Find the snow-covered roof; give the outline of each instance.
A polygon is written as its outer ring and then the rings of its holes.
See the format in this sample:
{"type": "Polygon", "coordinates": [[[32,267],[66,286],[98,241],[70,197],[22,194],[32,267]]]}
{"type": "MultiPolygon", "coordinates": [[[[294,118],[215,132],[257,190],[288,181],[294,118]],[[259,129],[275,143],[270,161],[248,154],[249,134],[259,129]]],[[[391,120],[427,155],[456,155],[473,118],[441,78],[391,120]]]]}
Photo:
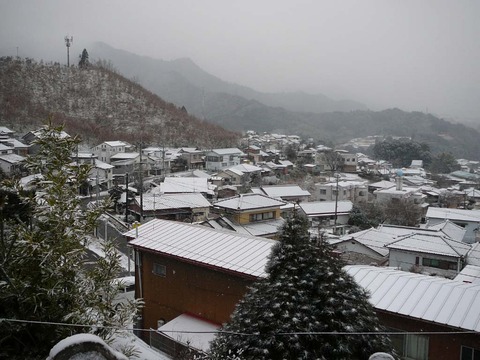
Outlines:
{"type": "Polygon", "coordinates": [[[199,350],[206,351],[210,348],[210,343],[215,337],[216,332],[220,328],[221,324],[214,324],[197,316],[193,316],[187,313],[183,313],[177,317],[157,329],[158,332],[162,333],[177,342],[199,350]]]}
{"type": "Polygon", "coordinates": [[[14,134],[15,132],[6,127],[2,126],[0,126],[0,134],[14,134]]]}
{"type": "Polygon", "coordinates": [[[212,152],[219,155],[241,155],[239,156],[245,155],[240,149],[236,148],[222,148],[220,149],[213,149],[208,153],[212,153],[212,152]]]}
{"type": "Polygon", "coordinates": [[[454,279],[454,280],[463,282],[468,283],[472,283],[478,285],[480,285],[480,266],[470,265],[466,265],[461,271],[454,279]]]}
{"type": "Polygon", "coordinates": [[[471,222],[480,222],[480,210],[452,209],[454,208],[443,208],[429,207],[426,214],[426,218],[446,219],[453,220],[471,222]]]}
{"type": "Polygon", "coordinates": [[[228,170],[238,170],[244,173],[247,173],[258,172],[262,171],[262,168],[259,167],[254,165],[248,164],[241,164],[231,167],[229,167],[228,170]]]}
{"type": "Polygon", "coordinates": [[[121,152],[115,154],[110,157],[111,161],[118,160],[135,159],[141,155],[137,152],[121,152]]]}
{"type": "Polygon", "coordinates": [[[429,254],[443,255],[457,258],[465,256],[471,248],[471,245],[459,241],[455,241],[444,235],[420,233],[416,232],[405,236],[385,246],[390,249],[419,252],[429,254]]]}
{"type": "Polygon", "coordinates": [[[199,192],[210,194],[214,194],[214,187],[208,183],[208,178],[192,177],[166,177],[163,183],[160,184],[160,191],[164,193],[192,193],[199,192]]]}
{"type": "Polygon", "coordinates": [[[393,182],[384,180],[378,182],[372,183],[367,186],[372,187],[378,188],[385,189],[391,188],[396,186],[397,185],[393,182]]]}
{"type": "Polygon", "coordinates": [[[351,201],[338,201],[337,203],[334,201],[318,201],[316,202],[304,202],[299,204],[300,207],[304,212],[307,216],[334,214],[336,209],[337,214],[342,213],[349,213],[352,209],[353,205],[351,201]]]}
{"type": "Polygon", "coordinates": [[[376,252],[382,256],[388,256],[389,250],[384,246],[393,242],[398,237],[391,234],[387,234],[374,228],[371,228],[351,234],[344,235],[338,239],[330,239],[329,242],[330,244],[335,245],[343,242],[348,241],[354,240],[376,252]]]}
{"type": "Polygon", "coordinates": [[[265,277],[265,267],[272,247],[277,241],[264,238],[227,231],[212,229],[204,226],[164,220],[154,219],[124,234],[133,239],[128,244],[137,248],[169,255],[205,266],[216,268],[256,277],[265,277]],[[135,236],[138,229],[138,237],[135,236]]]}
{"type": "Polygon", "coordinates": [[[96,160],[95,163],[95,167],[104,170],[106,170],[114,168],[114,166],[106,163],[99,160],[96,160]]]}
{"type": "Polygon", "coordinates": [[[370,302],[376,309],[456,328],[480,332],[480,285],[468,284],[440,277],[436,277],[397,270],[392,268],[356,265],[350,265],[343,268],[352,276],[356,282],[370,293],[370,302]]]}
{"type": "MultiPolygon", "coordinates": [[[[178,194],[144,194],[143,199],[143,209],[147,211],[163,210],[181,208],[205,208],[210,206],[210,202],[200,193],[180,193],[178,194]]],[[[140,197],[136,197],[136,201],[139,205],[140,201],[140,197]]]]}
{"type": "Polygon", "coordinates": [[[480,268],[480,243],[478,242],[474,242],[476,243],[471,244],[471,249],[467,255],[466,259],[466,263],[469,265],[479,266],[480,268]]]}
{"type": "Polygon", "coordinates": [[[260,194],[248,193],[250,194],[241,194],[235,197],[220,201],[214,204],[215,206],[234,210],[249,210],[266,208],[279,207],[285,204],[285,202],[280,200],[274,199],[270,197],[260,194]]]}
{"type": "Polygon", "coordinates": [[[5,155],[0,155],[0,159],[8,163],[14,164],[19,163],[25,160],[26,159],[22,156],[15,154],[3,154],[5,155]]]}
{"type": "Polygon", "coordinates": [[[287,197],[306,196],[312,195],[307,190],[303,190],[300,186],[296,185],[280,185],[278,186],[264,186],[261,188],[266,195],[275,198],[287,197]]]}
{"type": "Polygon", "coordinates": [[[440,231],[442,232],[454,240],[458,241],[462,241],[465,235],[467,230],[461,226],[457,225],[452,222],[448,220],[444,221],[434,225],[426,224],[426,229],[440,231]]]}
{"type": "Polygon", "coordinates": [[[11,146],[9,146],[2,143],[0,143],[0,151],[12,151],[15,149],[11,146]]]}
{"type": "Polygon", "coordinates": [[[106,141],[103,143],[111,147],[116,147],[127,146],[131,146],[127,143],[122,141],[106,141]]]}

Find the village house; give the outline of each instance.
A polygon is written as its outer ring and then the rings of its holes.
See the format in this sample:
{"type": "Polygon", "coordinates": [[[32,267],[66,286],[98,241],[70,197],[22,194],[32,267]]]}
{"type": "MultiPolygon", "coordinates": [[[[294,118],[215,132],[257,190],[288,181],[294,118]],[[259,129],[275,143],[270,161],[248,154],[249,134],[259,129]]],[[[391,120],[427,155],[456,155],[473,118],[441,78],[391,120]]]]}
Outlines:
{"type": "Polygon", "coordinates": [[[399,238],[386,246],[389,250],[389,265],[402,270],[426,273],[438,275],[449,278],[453,278],[462,270],[466,263],[466,257],[472,246],[463,242],[455,241],[445,235],[437,233],[428,233],[424,231],[422,232],[414,232],[399,238]]]}
{"type": "Polygon", "coordinates": [[[423,359],[430,360],[473,359],[480,354],[480,312],[478,306],[480,299],[480,285],[470,284],[438,277],[406,272],[389,267],[380,267],[360,265],[352,265],[344,267],[348,274],[370,294],[370,302],[374,308],[380,321],[389,331],[399,333],[389,335],[401,359],[423,359]]]}
{"type": "Polygon", "coordinates": [[[245,155],[242,151],[237,148],[224,148],[222,149],[213,149],[205,152],[205,169],[211,171],[217,171],[240,164],[242,159],[245,155]]]}
{"type": "Polygon", "coordinates": [[[291,184],[286,184],[284,185],[264,185],[260,187],[251,189],[252,193],[262,194],[266,195],[272,198],[280,199],[287,202],[296,203],[308,201],[311,195],[309,191],[303,190],[300,186],[291,184]]]}
{"type": "MultiPolygon", "coordinates": [[[[28,153],[33,155],[37,153],[39,149],[39,145],[33,143],[42,136],[42,129],[37,129],[39,130],[30,131],[23,136],[22,139],[25,144],[29,145],[28,149],[28,153]]],[[[70,135],[64,131],[61,131],[58,136],[61,138],[65,138],[70,137],[70,135]]]]}
{"type": "Polygon", "coordinates": [[[366,183],[363,181],[339,181],[323,183],[316,183],[313,198],[316,201],[333,201],[337,200],[341,201],[348,200],[355,204],[362,203],[366,203],[368,200],[368,192],[366,183]]]}
{"type": "Polygon", "coordinates": [[[287,203],[280,200],[271,198],[260,194],[250,193],[248,194],[241,194],[235,197],[218,201],[213,204],[213,211],[222,217],[218,219],[210,219],[205,225],[217,228],[224,228],[246,234],[271,238],[275,238],[278,236],[279,228],[284,224],[284,220],[281,216],[281,207],[287,203]]]}
{"type": "Polygon", "coordinates": [[[449,208],[443,208],[429,207],[426,214],[426,222],[430,227],[447,219],[466,230],[465,236],[462,241],[469,243],[473,243],[477,241],[477,235],[479,231],[480,223],[480,210],[453,209],[449,208]]]}
{"type": "Polygon", "coordinates": [[[172,355],[176,354],[187,346],[202,350],[208,347],[208,341],[213,339],[214,335],[212,331],[219,328],[221,324],[227,322],[236,305],[246,292],[249,285],[259,277],[265,276],[265,266],[272,247],[276,241],[244,234],[213,229],[204,226],[154,219],[125,234],[135,254],[136,298],[143,298],[146,304],[142,309],[140,328],[159,330],[150,334],[144,334],[144,340],[160,350],[172,355]],[[198,334],[187,332],[200,327],[203,330],[208,329],[211,333],[200,338],[198,334]],[[168,332],[174,325],[176,332],[168,332]]]}
{"type": "Polygon", "coordinates": [[[299,204],[300,212],[308,218],[310,226],[313,228],[317,228],[321,227],[326,228],[332,228],[334,232],[342,234],[345,230],[347,226],[351,211],[353,206],[353,202],[346,200],[348,201],[327,201],[305,202],[299,204]]]}
{"type": "Polygon", "coordinates": [[[180,157],[186,160],[187,164],[187,169],[203,169],[204,167],[204,151],[197,148],[181,148],[178,153],[180,157]]]}
{"type": "Polygon", "coordinates": [[[98,159],[103,162],[107,163],[111,163],[111,157],[119,153],[131,152],[133,149],[133,145],[123,141],[106,141],[96,146],[92,150],[92,152],[97,155],[98,159]]]}
{"type": "Polygon", "coordinates": [[[129,207],[130,213],[134,214],[139,221],[142,215],[144,220],[154,218],[192,223],[207,220],[209,213],[210,203],[202,194],[197,192],[191,193],[185,193],[159,194],[150,192],[143,194],[143,198],[137,196],[129,207]]]}

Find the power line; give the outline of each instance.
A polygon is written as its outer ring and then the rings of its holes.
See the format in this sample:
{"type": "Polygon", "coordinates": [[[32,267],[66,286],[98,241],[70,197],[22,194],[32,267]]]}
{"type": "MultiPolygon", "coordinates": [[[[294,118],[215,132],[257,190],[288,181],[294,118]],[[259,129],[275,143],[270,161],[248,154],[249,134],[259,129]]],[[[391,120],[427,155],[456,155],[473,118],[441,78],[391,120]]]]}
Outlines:
{"type": "MultiPolygon", "coordinates": [[[[381,331],[377,332],[373,331],[357,331],[353,332],[345,331],[319,331],[277,332],[272,335],[287,336],[306,336],[319,335],[346,336],[357,335],[400,335],[404,334],[425,335],[462,335],[471,334],[478,335],[478,331],[469,330],[465,331],[418,331],[414,332],[410,331],[381,331]]],[[[108,326],[92,324],[78,324],[55,322],[29,320],[6,318],[0,318],[0,323],[4,322],[28,324],[49,325],[53,326],[76,327],[117,330],[120,331],[134,331],[157,332],[160,330],[152,329],[137,328],[133,327],[129,328],[113,326],[108,326]]],[[[220,330],[203,331],[183,330],[161,330],[161,332],[167,333],[202,334],[225,334],[243,336],[261,336],[261,334],[257,332],[251,333],[220,330]]]]}

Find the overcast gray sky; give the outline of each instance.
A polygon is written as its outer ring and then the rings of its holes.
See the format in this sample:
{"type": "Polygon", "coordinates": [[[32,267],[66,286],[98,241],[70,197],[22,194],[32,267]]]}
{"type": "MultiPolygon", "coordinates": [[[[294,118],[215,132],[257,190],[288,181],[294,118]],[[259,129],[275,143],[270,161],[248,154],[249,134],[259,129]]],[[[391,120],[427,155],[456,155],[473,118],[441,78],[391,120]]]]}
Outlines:
{"type": "Polygon", "coordinates": [[[74,0],[0,0],[0,53],[16,55],[17,49],[20,56],[32,55],[66,63],[65,34],[74,36],[71,54],[75,59],[92,41],[103,41],[114,47],[164,60],[188,57],[208,72],[225,80],[267,92],[300,91],[324,94],[335,99],[347,98],[363,102],[373,110],[396,107],[409,111],[428,111],[446,117],[480,118],[480,0],[198,0],[74,0]]]}

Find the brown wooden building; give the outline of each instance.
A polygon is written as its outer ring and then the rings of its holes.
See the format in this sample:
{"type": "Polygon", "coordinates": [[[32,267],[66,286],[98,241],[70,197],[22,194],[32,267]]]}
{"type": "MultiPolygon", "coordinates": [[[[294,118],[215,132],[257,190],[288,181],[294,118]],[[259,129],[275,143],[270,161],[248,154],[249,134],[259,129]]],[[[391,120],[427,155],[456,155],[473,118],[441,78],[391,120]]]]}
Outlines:
{"type": "MultiPolygon", "coordinates": [[[[136,297],[144,299],[145,305],[142,311],[142,322],[140,326],[145,329],[161,329],[154,337],[161,347],[172,340],[185,344],[187,338],[190,345],[202,350],[202,341],[183,334],[183,341],[175,334],[160,334],[164,339],[157,339],[163,326],[183,316],[183,323],[175,328],[180,331],[183,325],[187,331],[195,324],[186,320],[193,316],[205,323],[216,324],[218,328],[222,323],[227,322],[237,303],[244,295],[248,286],[260,276],[264,276],[264,270],[271,247],[275,244],[273,240],[213,229],[203,226],[155,219],[138,227],[138,231],[132,230],[126,234],[135,252],[136,268],[136,297]]],[[[152,336],[143,336],[148,343],[152,336]]],[[[165,348],[161,348],[164,352],[175,353],[165,348]]]]}
{"type": "Polygon", "coordinates": [[[454,359],[467,360],[474,360],[480,358],[480,285],[451,280],[444,278],[418,274],[398,270],[391,268],[358,265],[346,266],[347,272],[354,277],[355,281],[370,293],[370,301],[375,308],[381,323],[387,327],[390,331],[399,333],[391,336],[395,346],[402,359],[429,360],[450,360],[454,359]]]}

